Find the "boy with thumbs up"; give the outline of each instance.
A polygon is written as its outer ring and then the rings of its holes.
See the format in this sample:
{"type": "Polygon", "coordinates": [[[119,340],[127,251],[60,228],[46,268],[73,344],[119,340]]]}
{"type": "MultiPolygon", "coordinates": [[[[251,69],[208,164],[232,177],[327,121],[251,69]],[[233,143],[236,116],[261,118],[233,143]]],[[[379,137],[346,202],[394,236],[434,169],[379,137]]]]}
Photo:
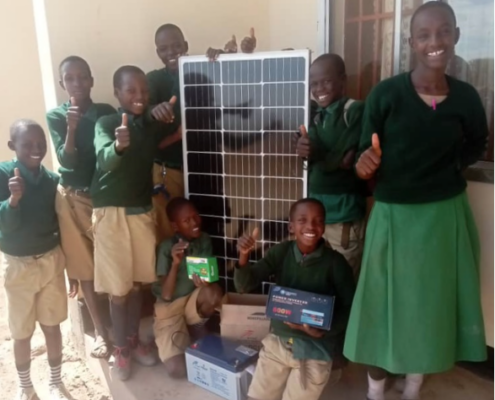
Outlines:
{"type": "Polygon", "coordinates": [[[55,210],[55,200],[59,179],[57,175],[44,168],[41,163],[47,151],[46,139],[43,130],[39,124],[31,120],[23,119],[16,122],[11,126],[9,148],[17,154],[15,160],[0,163],[0,249],[2,253],[2,266],[5,282],[4,287],[7,295],[9,327],[14,347],[14,356],[19,378],[19,389],[15,400],[38,400],[30,375],[31,351],[31,339],[37,321],[45,336],[48,361],[50,368],[49,391],[51,399],[62,400],[71,398],[61,380],[62,350],[62,342],[59,324],[67,318],[67,299],[65,281],[65,258],[60,245],[59,227],[55,210]]]}
{"type": "Polygon", "coordinates": [[[109,294],[115,346],[113,368],[119,379],[127,380],[131,373],[131,357],[142,365],[151,366],[157,361],[149,347],[139,341],[138,334],[142,303],[141,284],[155,282],[155,249],[156,243],[154,215],[152,211],[152,181],[151,170],[160,135],[168,125],[160,123],[150,110],[148,86],[145,73],[136,66],[122,66],[114,74],[114,93],[120,104],[119,113],[99,118],[95,130],[95,150],[97,163],[91,189],[94,210],[92,219],[95,245],[95,291],[109,294]]]}
{"type": "Polygon", "coordinates": [[[193,280],[189,279],[186,262],[186,256],[209,257],[213,253],[211,240],[209,236],[201,231],[201,219],[193,203],[185,198],[178,197],[173,199],[168,203],[166,211],[169,219],[175,232],[175,236],[164,241],[159,246],[156,272],[159,280],[153,284],[152,290],[157,299],[155,306],[154,334],[160,357],[166,368],[169,375],[174,378],[182,378],[186,376],[186,368],[184,352],[190,341],[188,337],[198,335],[207,320],[221,304],[222,292],[220,286],[202,281],[197,275],[193,275],[193,280]]]}
{"type": "Polygon", "coordinates": [[[91,91],[94,82],[90,67],[84,59],[76,56],[71,56],[64,59],[59,65],[60,85],[68,95],[69,101],[48,112],[46,118],[59,164],[60,182],[56,199],[56,209],[59,219],[62,247],[66,256],[67,270],[70,285],[69,294],[72,298],[77,295],[80,284],[88,310],[95,328],[95,342],[90,355],[97,358],[107,358],[110,351],[106,329],[101,320],[97,297],[94,288],[93,234],[91,229],[92,203],[89,191],[96,164],[94,145],[95,124],[99,118],[106,115],[115,114],[116,110],[111,105],[92,102],[91,91]]]}
{"type": "Polygon", "coordinates": [[[237,291],[244,293],[254,290],[263,282],[274,276],[277,285],[318,294],[335,296],[335,305],[331,331],[325,331],[305,325],[287,324],[275,320],[271,320],[271,332],[264,340],[255,374],[248,393],[249,399],[318,400],[330,376],[333,358],[341,353],[341,348],[353,299],[355,285],[351,269],[343,256],[328,246],[322,237],[325,229],[325,207],[319,200],[307,198],[298,201],[292,205],[289,218],[289,232],[295,236],[295,241],[288,241],[272,246],[262,260],[254,264],[249,264],[249,256],[255,245],[260,231],[256,228],[251,236],[245,235],[238,240],[239,261],[234,274],[234,281],[237,291]]]}

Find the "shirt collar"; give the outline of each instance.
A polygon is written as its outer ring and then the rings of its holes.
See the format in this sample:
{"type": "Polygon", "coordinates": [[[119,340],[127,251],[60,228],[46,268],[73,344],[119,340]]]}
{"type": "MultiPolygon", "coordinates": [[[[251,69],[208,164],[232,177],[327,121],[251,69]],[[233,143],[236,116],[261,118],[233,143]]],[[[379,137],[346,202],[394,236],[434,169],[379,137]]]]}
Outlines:
{"type": "Polygon", "coordinates": [[[293,241],[293,250],[295,258],[298,263],[307,262],[305,261],[316,259],[322,256],[323,253],[326,246],[325,240],[322,238],[316,250],[311,253],[304,255],[300,250],[297,245],[297,241],[293,241]]]}
{"type": "Polygon", "coordinates": [[[19,168],[22,177],[31,183],[35,184],[36,186],[41,181],[46,173],[45,169],[42,164],[41,166],[40,164],[40,170],[37,176],[18,160],[15,157],[13,160],[15,167],[19,168]]]}

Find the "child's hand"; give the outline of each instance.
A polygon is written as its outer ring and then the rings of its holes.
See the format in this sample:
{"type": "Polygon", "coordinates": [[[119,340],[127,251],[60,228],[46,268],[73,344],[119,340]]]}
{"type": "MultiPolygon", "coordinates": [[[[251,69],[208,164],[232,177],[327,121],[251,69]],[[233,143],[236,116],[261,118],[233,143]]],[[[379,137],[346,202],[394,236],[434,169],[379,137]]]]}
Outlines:
{"type": "Polygon", "coordinates": [[[197,288],[200,288],[205,287],[209,285],[209,283],[201,279],[197,274],[193,274],[193,282],[197,288]]]}
{"type": "Polygon", "coordinates": [[[323,330],[312,327],[306,324],[301,325],[288,322],[285,322],[286,326],[287,325],[292,329],[302,331],[314,338],[319,338],[323,337],[325,333],[323,330]]]}
{"type": "Polygon", "coordinates": [[[259,228],[255,228],[253,231],[251,236],[247,235],[242,236],[238,240],[237,246],[238,250],[241,255],[249,255],[250,253],[254,248],[256,244],[256,240],[258,236],[259,232],[259,228]]]}
{"type": "Polygon", "coordinates": [[[185,252],[189,245],[189,243],[184,241],[181,239],[179,239],[179,242],[174,245],[171,252],[172,253],[173,263],[178,264],[180,264],[184,256],[185,252]]]}
{"type": "Polygon", "coordinates": [[[159,121],[166,123],[172,123],[175,118],[174,111],[174,107],[177,100],[177,96],[172,96],[169,102],[164,102],[159,104],[152,109],[151,113],[154,118],[159,121]]]}
{"type": "Polygon", "coordinates": [[[206,53],[206,57],[210,60],[209,61],[213,62],[217,60],[219,56],[220,55],[226,53],[222,50],[220,49],[216,49],[209,47],[206,53]]]}
{"type": "Polygon", "coordinates": [[[241,51],[244,53],[253,53],[255,49],[257,44],[257,40],[255,36],[255,32],[253,27],[250,30],[250,35],[244,38],[241,42],[241,51]]]}
{"type": "Polygon", "coordinates": [[[342,169],[346,169],[347,170],[352,168],[356,154],[356,150],[349,150],[344,156],[341,163],[339,167],[342,169]]]}
{"type": "Polygon", "coordinates": [[[70,101],[71,105],[68,109],[66,116],[68,131],[74,133],[78,125],[81,118],[81,114],[78,106],[74,97],[71,97],[70,101]]]}
{"type": "Polygon", "coordinates": [[[15,207],[17,206],[19,202],[23,195],[25,187],[24,179],[21,177],[19,169],[15,167],[14,172],[14,177],[9,179],[8,184],[9,190],[11,194],[9,201],[10,206],[15,207]]]}
{"type": "Polygon", "coordinates": [[[364,152],[363,152],[358,161],[356,165],[356,172],[358,176],[362,179],[367,180],[371,179],[375,174],[380,165],[381,161],[382,152],[378,135],[375,132],[372,136],[372,146],[364,152]]]}
{"type": "Polygon", "coordinates": [[[69,288],[68,297],[70,298],[74,298],[77,296],[79,288],[79,283],[78,281],[73,279],[69,279],[69,288]]]}
{"type": "Polygon", "coordinates": [[[238,48],[235,35],[232,35],[232,36],[231,40],[226,43],[224,47],[224,52],[228,54],[237,53],[238,49],[238,48]]]}
{"type": "Polygon", "coordinates": [[[116,128],[115,133],[116,140],[115,145],[117,152],[121,152],[127,148],[130,144],[130,133],[127,126],[128,124],[128,119],[127,114],[123,113],[122,116],[122,123],[120,127],[116,128]]]}
{"type": "Polygon", "coordinates": [[[306,129],[304,125],[300,125],[300,133],[301,135],[297,141],[296,150],[297,155],[303,158],[308,158],[310,155],[311,151],[310,144],[310,140],[306,129]]]}

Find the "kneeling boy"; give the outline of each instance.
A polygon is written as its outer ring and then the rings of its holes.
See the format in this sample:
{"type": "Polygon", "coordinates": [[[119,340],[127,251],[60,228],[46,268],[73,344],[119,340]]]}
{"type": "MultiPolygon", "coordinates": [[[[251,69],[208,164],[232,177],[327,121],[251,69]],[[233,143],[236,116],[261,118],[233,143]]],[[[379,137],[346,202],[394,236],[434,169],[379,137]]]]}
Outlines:
{"type": "Polygon", "coordinates": [[[3,253],[2,267],[8,303],[8,317],[11,336],[13,340],[15,362],[21,384],[15,400],[38,400],[30,378],[31,348],[30,344],[37,320],[45,336],[48,361],[50,369],[49,391],[51,400],[65,400],[71,398],[61,381],[62,343],[60,325],[67,317],[67,298],[64,273],[65,265],[65,258],[60,246],[59,226],[55,209],[55,199],[59,179],[57,175],[45,169],[41,164],[47,150],[47,145],[45,135],[40,125],[32,120],[20,120],[11,125],[9,146],[16,154],[16,159],[0,163],[0,249],[3,253]]]}
{"type": "Polygon", "coordinates": [[[196,256],[205,257],[212,256],[212,245],[210,237],[201,231],[201,219],[193,203],[184,198],[178,197],[173,199],[168,203],[166,211],[169,219],[175,232],[175,236],[162,242],[159,247],[157,265],[157,275],[160,280],[153,285],[153,292],[156,297],[154,332],[160,358],[165,364],[168,374],[174,378],[181,378],[186,376],[186,369],[184,352],[190,341],[190,335],[197,336],[204,324],[213,314],[216,308],[220,306],[222,298],[222,289],[216,284],[210,284],[201,280],[197,275],[193,275],[193,280],[189,280],[185,256],[196,256]]]}
{"type": "Polygon", "coordinates": [[[342,337],[345,332],[355,289],[352,271],[343,256],[326,245],[325,241],[322,237],[325,229],[325,209],[322,203],[313,199],[302,199],[291,206],[289,231],[297,240],[283,242],[271,248],[264,259],[255,264],[248,264],[249,255],[256,243],[256,229],[253,235],[240,238],[238,244],[239,262],[234,275],[235,288],[242,293],[252,291],[271,276],[275,276],[277,285],[324,295],[336,296],[332,327],[330,331],[325,331],[305,325],[288,324],[275,320],[271,320],[271,333],[264,340],[255,374],[248,395],[250,399],[263,400],[318,400],[330,376],[333,356],[341,354],[342,337]]]}

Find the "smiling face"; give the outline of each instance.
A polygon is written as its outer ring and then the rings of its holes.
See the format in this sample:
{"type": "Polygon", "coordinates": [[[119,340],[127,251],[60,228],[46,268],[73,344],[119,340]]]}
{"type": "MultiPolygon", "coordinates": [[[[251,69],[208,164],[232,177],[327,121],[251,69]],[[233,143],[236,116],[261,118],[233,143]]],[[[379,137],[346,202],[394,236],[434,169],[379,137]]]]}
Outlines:
{"type": "Polygon", "coordinates": [[[411,47],[415,52],[418,62],[430,69],[445,70],[449,61],[454,56],[454,49],[459,39],[460,33],[459,29],[455,25],[455,19],[451,12],[444,7],[438,6],[436,7],[432,6],[417,13],[411,27],[411,37],[409,41],[411,47]]]}
{"type": "Polygon", "coordinates": [[[19,125],[17,128],[8,144],[10,149],[14,151],[18,160],[31,171],[38,171],[42,161],[46,154],[47,150],[47,145],[45,135],[42,129],[39,125],[19,125]]]}
{"type": "Polygon", "coordinates": [[[337,67],[331,59],[324,59],[319,61],[315,61],[310,68],[310,88],[312,96],[320,107],[325,108],[336,101],[343,97],[346,79],[346,77],[337,67]]]}
{"type": "Polygon", "coordinates": [[[173,227],[175,231],[185,238],[186,240],[190,240],[198,238],[201,236],[201,218],[198,213],[195,207],[191,203],[186,203],[177,209],[175,213],[174,221],[171,222],[173,227]]]}
{"type": "Polygon", "coordinates": [[[162,61],[166,68],[174,72],[178,70],[178,65],[179,57],[186,54],[188,50],[188,43],[185,41],[182,33],[178,28],[171,28],[160,30],[155,37],[156,51],[158,56],[162,61]]]}
{"type": "Polygon", "coordinates": [[[115,88],[115,96],[118,100],[121,106],[125,111],[134,115],[142,115],[149,103],[149,95],[148,84],[144,73],[132,71],[133,72],[123,72],[120,78],[119,86],[115,88]]]}
{"type": "Polygon", "coordinates": [[[321,205],[315,202],[305,202],[297,205],[296,209],[294,210],[290,220],[289,229],[290,232],[295,235],[297,244],[301,252],[306,254],[314,251],[317,247],[323,235],[325,228],[325,220],[324,211],[321,205]]]}
{"type": "Polygon", "coordinates": [[[94,82],[91,73],[86,64],[80,61],[68,61],[63,64],[60,70],[61,76],[60,85],[67,93],[71,97],[75,98],[76,102],[81,103],[85,102],[90,99],[90,95],[94,82]]]}

